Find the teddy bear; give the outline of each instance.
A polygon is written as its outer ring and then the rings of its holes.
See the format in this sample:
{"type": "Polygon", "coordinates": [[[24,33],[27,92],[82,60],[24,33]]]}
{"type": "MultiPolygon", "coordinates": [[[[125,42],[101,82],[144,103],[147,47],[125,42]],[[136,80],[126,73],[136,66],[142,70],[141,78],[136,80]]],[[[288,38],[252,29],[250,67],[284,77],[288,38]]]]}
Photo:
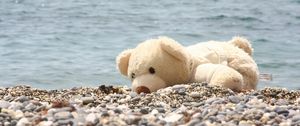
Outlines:
{"type": "Polygon", "coordinates": [[[242,37],[234,37],[230,40],[226,42],[212,41],[196,43],[198,44],[185,47],[169,37],[159,37],[154,39],[150,39],[138,44],[136,48],[123,51],[117,56],[116,60],[117,68],[120,72],[122,74],[128,77],[132,83],[132,90],[138,93],[144,92],[145,93],[149,93],[168,86],[172,86],[176,84],[197,83],[205,82],[211,85],[217,85],[237,91],[251,90],[255,90],[258,82],[258,77],[259,73],[257,65],[252,56],[253,50],[249,41],[242,37]]]}

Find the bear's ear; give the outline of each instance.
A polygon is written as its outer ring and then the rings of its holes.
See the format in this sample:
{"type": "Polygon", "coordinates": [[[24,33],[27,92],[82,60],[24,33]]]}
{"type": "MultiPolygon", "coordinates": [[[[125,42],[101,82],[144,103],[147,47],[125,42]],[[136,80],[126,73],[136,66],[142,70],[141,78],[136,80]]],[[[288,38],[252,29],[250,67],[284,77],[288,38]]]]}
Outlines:
{"type": "Polygon", "coordinates": [[[185,61],[189,58],[188,57],[187,53],[182,45],[178,43],[174,40],[170,38],[166,37],[159,37],[160,43],[161,41],[161,46],[162,50],[166,51],[169,54],[177,59],[181,61],[185,61]]]}
{"type": "Polygon", "coordinates": [[[117,68],[120,72],[122,74],[126,76],[127,76],[127,73],[129,61],[132,51],[132,49],[127,49],[129,50],[126,50],[122,52],[117,56],[116,60],[117,68]]]}

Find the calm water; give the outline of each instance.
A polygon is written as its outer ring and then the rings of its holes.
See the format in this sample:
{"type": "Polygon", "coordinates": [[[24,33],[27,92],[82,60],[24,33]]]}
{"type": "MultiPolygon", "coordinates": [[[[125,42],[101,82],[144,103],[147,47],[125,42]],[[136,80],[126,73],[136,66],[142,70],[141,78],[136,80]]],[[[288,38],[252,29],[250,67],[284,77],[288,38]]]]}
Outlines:
{"type": "Polygon", "coordinates": [[[184,45],[194,44],[201,41],[214,40],[229,40],[233,36],[238,35],[245,36],[252,41],[255,49],[254,56],[262,73],[272,73],[273,81],[260,83],[259,87],[269,86],[284,87],[291,89],[300,89],[300,0],[270,0],[266,1],[256,0],[247,1],[229,0],[211,0],[207,1],[193,0],[167,0],[163,1],[145,0],[43,0],[0,0],[0,86],[9,86],[19,84],[28,84],[34,87],[47,89],[62,88],[69,88],[75,86],[97,86],[101,84],[130,85],[129,81],[122,77],[115,68],[115,58],[122,50],[135,47],[139,43],[147,39],[162,35],[170,36],[184,45]]]}

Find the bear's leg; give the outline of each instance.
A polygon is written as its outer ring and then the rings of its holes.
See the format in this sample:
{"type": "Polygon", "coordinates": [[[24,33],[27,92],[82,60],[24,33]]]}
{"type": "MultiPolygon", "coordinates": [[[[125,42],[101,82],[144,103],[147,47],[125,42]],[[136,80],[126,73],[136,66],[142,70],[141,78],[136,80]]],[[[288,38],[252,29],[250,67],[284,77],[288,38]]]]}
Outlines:
{"type": "Polygon", "coordinates": [[[229,88],[235,91],[241,91],[243,87],[244,82],[243,81],[243,77],[240,73],[233,69],[225,65],[219,64],[213,64],[209,63],[207,64],[203,64],[198,66],[196,69],[194,76],[194,81],[197,82],[207,82],[210,84],[214,85],[218,85],[229,88]]]}
{"type": "Polygon", "coordinates": [[[219,67],[214,73],[211,79],[210,84],[223,86],[231,89],[235,91],[241,91],[243,87],[244,82],[243,81],[243,77],[240,73],[233,69],[227,66],[223,65],[221,66],[223,67],[219,67]]]}
{"type": "Polygon", "coordinates": [[[245,86],[244,85],[243,89],[248,90],[256,89],[256,88],[258,81],[258,75],[259,75],[257,66],[255,62],[249,57],[241,57],[237,56],[228,60],[228,66],[234,69],[240,73],[243,77],[243,79],[245,86]]]}

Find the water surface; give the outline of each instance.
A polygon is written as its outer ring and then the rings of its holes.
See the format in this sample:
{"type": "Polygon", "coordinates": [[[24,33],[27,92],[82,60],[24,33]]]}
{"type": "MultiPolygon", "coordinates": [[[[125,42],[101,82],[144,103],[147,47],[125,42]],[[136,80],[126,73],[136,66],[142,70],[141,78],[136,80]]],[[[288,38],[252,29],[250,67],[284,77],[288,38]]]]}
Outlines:
{"type": "Polygon", "coordinates": [[[215,0],[207,1],[191,0],[187,1],[179,0],[154,1],[148,0],[124,0],[88,0],[0,0],[0,82],[1,86],[10,86],[18,84],[28,84],[34,87],[47,89],[62,88],[69,88],[75,86],[97,86],[101,84],[130,85],[130,82],[120,75],[115,67],[115,57],[123,50],[134,47],[139,43],[147,39],[163,35],[172,37],[184,45],[190,45],[198,42],[212,40],[229,40],[235,35],[245,36],[252,41],[255,50],[254,56],[262,73],[272,73],[273,81],[259,83],[260,88],[267,86],[276,87],[284,87],[297,90],[300,86],[300,56],[299,52],[300,42],[300,0],[271,0],[267,1],[253,0],[249,1],[227,0],[215,0]]]}

